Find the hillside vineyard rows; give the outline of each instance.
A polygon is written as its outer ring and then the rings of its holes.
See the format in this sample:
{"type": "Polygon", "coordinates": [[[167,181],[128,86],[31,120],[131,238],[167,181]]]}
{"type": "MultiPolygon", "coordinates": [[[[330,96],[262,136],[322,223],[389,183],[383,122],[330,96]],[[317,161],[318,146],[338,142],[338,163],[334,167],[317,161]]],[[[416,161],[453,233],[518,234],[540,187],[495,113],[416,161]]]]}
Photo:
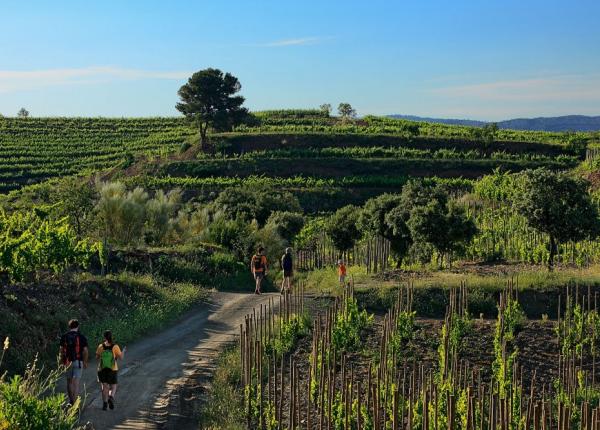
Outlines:
{"type": "MultiPolygon", "coordinates": [[[[429,176],[427,170],[442,166],[443,176],[463,176],[471,167],[476,174],[489,172],[495,167],[506,165],[512,170],[545,165],[553,167],[570,167],[577,161],[575,156],[563,148],[566,140],[565,133],[523,132],[499,130],[495,142],[483,148],[473,128],[414,122],[376,117],[367,117],[350,125],[322,115],[317,110],[258,112],[249,125],[238,126],[233,133],[215,136],[216,148],[237,160],[196,160],[194,170],[188,165],[179,172],[191,177],[223,176],[218,172],[231,176],[222,165],[234,163],[230,170],[240,176],[263,173],[269,176],[291,176],[282,171],[260,171],[251,165],[256,159],[293,160],[293,164],[304,165],[304,160],[317,159],[303,176],[323,177],[321,170],[333,167],[340,162],[375,163],[368,175],[383,176],[381,172],[405,175],[429,176]],[[244,137],[255,143],[246,145],[244,137]],[[288,134],[296,136],[289,140],[288,134]]],[[[117,166],[127,166],[140,156],[166,155],[177,150],[197,133],[181,118],[151,118],[129,119],[94,118],[0,118],[0,191],[8,191],[53,177],[79,173],[86,173],[117,166]]],[[[356,176],[354,163],[347,166],[342,164],[343,176],[356,176]]]]}
{"type": "Polygon", "coordinates": [[[183,140],[193,133],[185,126],[182,119],[170,118],[129,119],[77,118],[0,118],[0,191],[7,191],[53,177],[93,171],[116,166],[136,155],[168,153],[180,145],[183,140]]]}

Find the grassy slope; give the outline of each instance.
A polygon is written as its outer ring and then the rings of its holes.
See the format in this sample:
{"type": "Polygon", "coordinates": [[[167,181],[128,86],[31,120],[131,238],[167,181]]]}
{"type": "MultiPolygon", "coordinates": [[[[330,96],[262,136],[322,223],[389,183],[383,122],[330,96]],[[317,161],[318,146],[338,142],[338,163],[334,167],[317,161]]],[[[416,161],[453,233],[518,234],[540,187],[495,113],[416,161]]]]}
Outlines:
{"type": "MultiPolygon", "coordinates": [[[[481,313],[488,317],[495,317],[497,297],[510,281],[514,282],[520,296],[523,307],[531,318],[541,318],[543,314],[555,317],[560,294],[564,296],[566,287],[579,288],[582,293],[587,292],[589,287],[592,296],[600,291],[600,265],[582,269],[564,267],[551,273],[537,266],[511,265],[469,265],[465,264],[451,270],[437,271],[429,271],[425,269],[414,271],[387,272],[379,274],[367,274],[364,268],[356,266],[349,268],[349,275],[353,280],[357,293],[364,305],[376,310],[386,308],[395,300],[397,288],[411,283],[415,288],[415,308],[420,315],[440,318],[444,316],[448,288],[459,287],[464,281],[469,289],[469,302],[470,310],[476,317],[481,313]]],[[[326,268],[303,275],[307,290],[319,295],[339,294],[341,290],[337,282],[336,268],[326,268]]]]}

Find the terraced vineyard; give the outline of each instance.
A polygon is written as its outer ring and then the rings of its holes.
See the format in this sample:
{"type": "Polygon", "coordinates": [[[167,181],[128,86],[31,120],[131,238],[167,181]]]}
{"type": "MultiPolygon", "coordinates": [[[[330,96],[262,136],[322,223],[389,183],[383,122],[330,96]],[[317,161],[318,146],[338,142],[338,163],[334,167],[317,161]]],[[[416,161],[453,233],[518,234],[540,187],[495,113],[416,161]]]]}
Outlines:
{"type": "MultiPolygon", "coordinates": [[[[256,113],[257,121],[249,126],[245,125],[238,127],[237,131],[248,133],[322,133],[345,134],[378,135],[400,135],[417,137],[431,137],[441,139],[466,139],[471,140],[483,137],[479,128],[424,122],[417,122],[369,115],[357,121],[347,122],[340,121],[319,110],[280,110],[278,111],[265,111],[256,113]]],[[[551,144],[564,144],[566,133],[552,132],[505,130],[498,130],[495,137],[501,141],[532,142],[539,142],[551,144]]]]}
{"type": "MultiPolygon", "coordinates": [[[[318,178],[340,178],[352,176],[431,176],[476,178],[499,167],[513,171],[544,165],[553,168],[571,168],[579,159],[568,145],[569,136],[564,133],[520,132],[501,130],[491,140],[482,134],[481,129],[414,122],[371,116],[351,122],[345,122],[316,110],[285,110],[256,113],[246,125],[237,127],[234,132],[212,136],[217,152],[226,158],[204,158],[166,166],[157,173],[161,177],[172,176],[198,178],[264,175],[272,177],[314,176],[318,178]]],[[[136,155],[166,154],[173,151],[195,133],[181,118],[110,119],[106,118],[1,118],[0,123],[0,191],[6,191],[56,176],[103,169],[132,163],[136,155]]]]}
{"type": "Polygon", "coordinates": [[[171,152],[193,133],[184,123],[182,119],[173,118],[122,119],[88,118],[30,118],[24,119],[0,118],[0,191],[7,191],[52,177],[72,174],[84,171],[92,171],[112,167],[123,162],[131,162],[134,156],[140,154],[157,154],[171,152]]]}
{"type": "Polygon", "coordinates": [[[385,192],[397,192],[411,177],[432,178],[437,181],[449,180],[454,186],[469,189],[470,181],[491,173],[496,169],[515,172],[530,168],[545,167],[555,170],[566,170],[580,163],[581,153],[568,142],[574,137],[563,133],[532,133],[500,131],[491,140],[481,135],[481,129],[414,122],[373,117],[347,122],[310,110],[257,112],[249,125],[240,126],[233,132],[212,135],[216,154],[199,153],[195,157],[150,164],[135,173],[142,175],[127,179],[138,185],[156,189],[179,187],[206,198],[232,186],[269,186],[290,191],[295,194],[308,212],[332,211],[346,204],[360,205],[370,198],[385,192]]]}

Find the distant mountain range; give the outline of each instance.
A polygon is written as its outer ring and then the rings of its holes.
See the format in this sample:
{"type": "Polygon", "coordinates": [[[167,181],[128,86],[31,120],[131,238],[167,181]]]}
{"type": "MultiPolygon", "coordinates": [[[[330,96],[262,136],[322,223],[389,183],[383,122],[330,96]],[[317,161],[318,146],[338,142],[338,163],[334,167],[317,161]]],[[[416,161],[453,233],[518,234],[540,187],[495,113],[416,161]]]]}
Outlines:
{"type": "MultiPolygon", "coordinates": [[[[600,116],[569,115],[567,116],[511,119],[497,122],[499,128],[504,129],[539,131],[596,131],[600,130],[600,116]]],[[[447,124],[469,126],[482,127],[489,122],[463,119],[445,119],[421,117],[408,115],[393,114],[388,117],[417,121],[422,121],[447,124]]]]}

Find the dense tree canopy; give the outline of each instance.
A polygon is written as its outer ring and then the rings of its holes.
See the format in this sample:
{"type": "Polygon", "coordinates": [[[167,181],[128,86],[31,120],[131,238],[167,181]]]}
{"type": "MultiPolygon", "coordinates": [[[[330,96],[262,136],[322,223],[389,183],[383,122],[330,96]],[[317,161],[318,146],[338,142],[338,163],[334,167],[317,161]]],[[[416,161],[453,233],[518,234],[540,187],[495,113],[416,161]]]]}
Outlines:
{"type": "Polygon", "coordinates": [[[587,191],[587,185],[584,181],[572,178],[563,173],[557,173],[541,168],[522,172],[514,198],[514,204],[518,211],[524,216],[531,227],[549,235],[549,250],[548,267],[552,269],[558,245],[570,241],[577,241],[597,236],[599,232],[598,212],[587,191]]]}
{"type": "Polygon", "coordinates": [[[212,204],[214,211],[221,211],[225,217],[232,220],[239,219],[248,221],[256,220],[260,226],[264,225],[273,212],[282,211],[301,213],[302,209],[297,198],[288,192],[275,190],[268,187],[254,190],[249,188],[232,188],[234,187],[223,190],[212,204]]]}
{"type": "Polygon", "coordinates": [[[331,239],[336,249],[341,253],[349,250],[353,248],[356,242],[361,237],[361,233],[357,225],[358,221],[358,217],[360,210],[356,206],[348,205],[336,211],[327,221],[325,228],[326,232],[331,239]]]}
{"type": "Polygon", "coordinates": [[[241,89],[241,85],[237,78],[230,74],[217,69],[208,68],[195,73],[189,78],[188,82],[179,89],[178,94],[181,100],[175,107],[198,126],[202,145],[206,144],[208,127],[212,127],[215,131],[227,131],[234,125],[242,121],[248,113],[247,109],[242,107],[245,100],[242,96],[236,95],[241,89]]]}
{"type": "Polygon", "coordinates": [[[304,218],[301,213],[285,211],[273,211],[269,217],[265,226],[272,229],[283,239],[288,243],[291,243],[295,236],[300,232],[304,225],[304,218]]]}
{"type": "Polygon", "coordinates": [[[464,209],[454,205],[448,205],[448,203],[434,198],[424,205],[414,207],[407,222],[413,241],[417,242],[420,241],[430,244],[438,251],[440,262],[443,261],[444,256],[449,256],[453,252],[461,251],[466,244],[476,235],[477,229],[474,222],[465,215],[464,209]]]}
{"type": "Polygon", "coordinates": [[[410,238],[406,236],[405,229],[400,225],[403,220],[401,216],[402,208],[398,209],[402,202],[401,195],[395,194],[383,194],[366,202],[359,216],[358,224],[361,231],[365,234],[372,234],[381,236],[389,240],[392,251],[399,261],[403,258],[410,244],[410,238]],[[394,221],[390,222],[390,213],[395,214],[394,221]]]}

